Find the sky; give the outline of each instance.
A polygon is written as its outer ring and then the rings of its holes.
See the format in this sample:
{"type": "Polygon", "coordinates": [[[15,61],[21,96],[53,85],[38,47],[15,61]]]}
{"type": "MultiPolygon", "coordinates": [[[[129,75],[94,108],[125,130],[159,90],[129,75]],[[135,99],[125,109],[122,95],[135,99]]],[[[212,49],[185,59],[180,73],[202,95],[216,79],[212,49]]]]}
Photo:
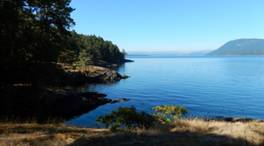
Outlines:
{"type": "Polygon", "coordinates": [[[189,52],[195,52],[205,50],[211,50],[216,49],[228,41],[241,38],[264,38],[264,0],[72,0],[71,5],[75,10],[71,15],[76,24],[72,29],[79,33],[86,34],[93,34],[102,37],[107,40],[111,40],[112,42],[128,52],[158,52],[162,51],[189,52]]]}

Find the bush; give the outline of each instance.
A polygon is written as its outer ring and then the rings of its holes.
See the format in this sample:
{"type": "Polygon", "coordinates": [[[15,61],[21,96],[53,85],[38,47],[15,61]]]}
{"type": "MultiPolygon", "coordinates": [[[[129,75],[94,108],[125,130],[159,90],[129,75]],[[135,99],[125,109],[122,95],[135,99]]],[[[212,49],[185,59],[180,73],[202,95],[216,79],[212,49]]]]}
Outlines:
{"type": "Polygon", "coordinates": [[[102,123],[106,125],[106,127],[113,129],[111,130],[116,130],[122,128],[132,129],[139,128],[149,128],[153,126],[154,126],[156,119],[155,117],[145,112],[141,112],[137,111],[135,107],[128,107],[130,108],[124,107],[120,107],[117,111],[113,111],[113,112],[104,116],[101,116],[97,118],[97,121],[102,123]]]}
{"type": "Polygon", "coordinates": [[[162,106],[157,106],[153,107],[154,112],[154,116],[157,117],[158,120],[163,123],[170,123],[180,118],[187,113],[187,109],[181,106],[169,105],[160,105],[162,106]]]}

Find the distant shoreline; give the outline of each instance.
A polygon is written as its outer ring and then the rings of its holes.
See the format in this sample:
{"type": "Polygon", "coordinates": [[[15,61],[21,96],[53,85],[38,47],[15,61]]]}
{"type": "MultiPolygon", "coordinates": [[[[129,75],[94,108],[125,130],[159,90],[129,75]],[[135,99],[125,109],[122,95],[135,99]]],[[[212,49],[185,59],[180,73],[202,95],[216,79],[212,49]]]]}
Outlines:
{"type": "Polygon", "coordinates": [[[155,56],[147,55],[143,56],[139,55],[141,56],[128,56],[128,57],[133,59],[136,58],[250,58],[248,57],[256,58],[260,58],[264,57],[264,55],[205,55],[189,56],[155,56]]]}

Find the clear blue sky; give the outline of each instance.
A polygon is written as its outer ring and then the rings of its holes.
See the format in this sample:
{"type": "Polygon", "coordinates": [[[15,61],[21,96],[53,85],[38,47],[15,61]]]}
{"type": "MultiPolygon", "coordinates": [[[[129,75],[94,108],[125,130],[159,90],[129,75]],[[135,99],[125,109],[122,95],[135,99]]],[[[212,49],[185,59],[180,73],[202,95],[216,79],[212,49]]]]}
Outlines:
{"type": "Polygon", "coordinates": [[[73,28],[77,32],[85,34],[93,34],[98,35],[117,44],[121,48],[129,52],[138,51],[170,51],[185,52],[215,49],[227,41],[240,38],[264,38],[264,0],[72,0],[71,6],[76,9],[72,14],[76,24],[73,28]]]}

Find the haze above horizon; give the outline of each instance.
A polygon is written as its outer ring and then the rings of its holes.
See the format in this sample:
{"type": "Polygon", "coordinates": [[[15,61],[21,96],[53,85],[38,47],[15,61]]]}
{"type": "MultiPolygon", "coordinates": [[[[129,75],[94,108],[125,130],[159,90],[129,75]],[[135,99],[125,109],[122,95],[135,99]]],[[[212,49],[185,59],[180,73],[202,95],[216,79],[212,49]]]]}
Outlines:
{"type": "Polygon", "coordinates": [[[102,37],[107,40],[110,40],[121,48],[129,52],[169,51],[182,52],[195,52],[205,50],[211,50],[216,49],[228,41],[240,38],[264,38],[264,0],[213,0],[163,0],[136,0],[132,1],[126,0],[117,0],[113,1],[105,0],[93,0],[81,1],[73,0],[71,6],[76,9],[71,15],[77,24],[72,28],[78,32],[84,34],[94,34],[102,37]]]}

